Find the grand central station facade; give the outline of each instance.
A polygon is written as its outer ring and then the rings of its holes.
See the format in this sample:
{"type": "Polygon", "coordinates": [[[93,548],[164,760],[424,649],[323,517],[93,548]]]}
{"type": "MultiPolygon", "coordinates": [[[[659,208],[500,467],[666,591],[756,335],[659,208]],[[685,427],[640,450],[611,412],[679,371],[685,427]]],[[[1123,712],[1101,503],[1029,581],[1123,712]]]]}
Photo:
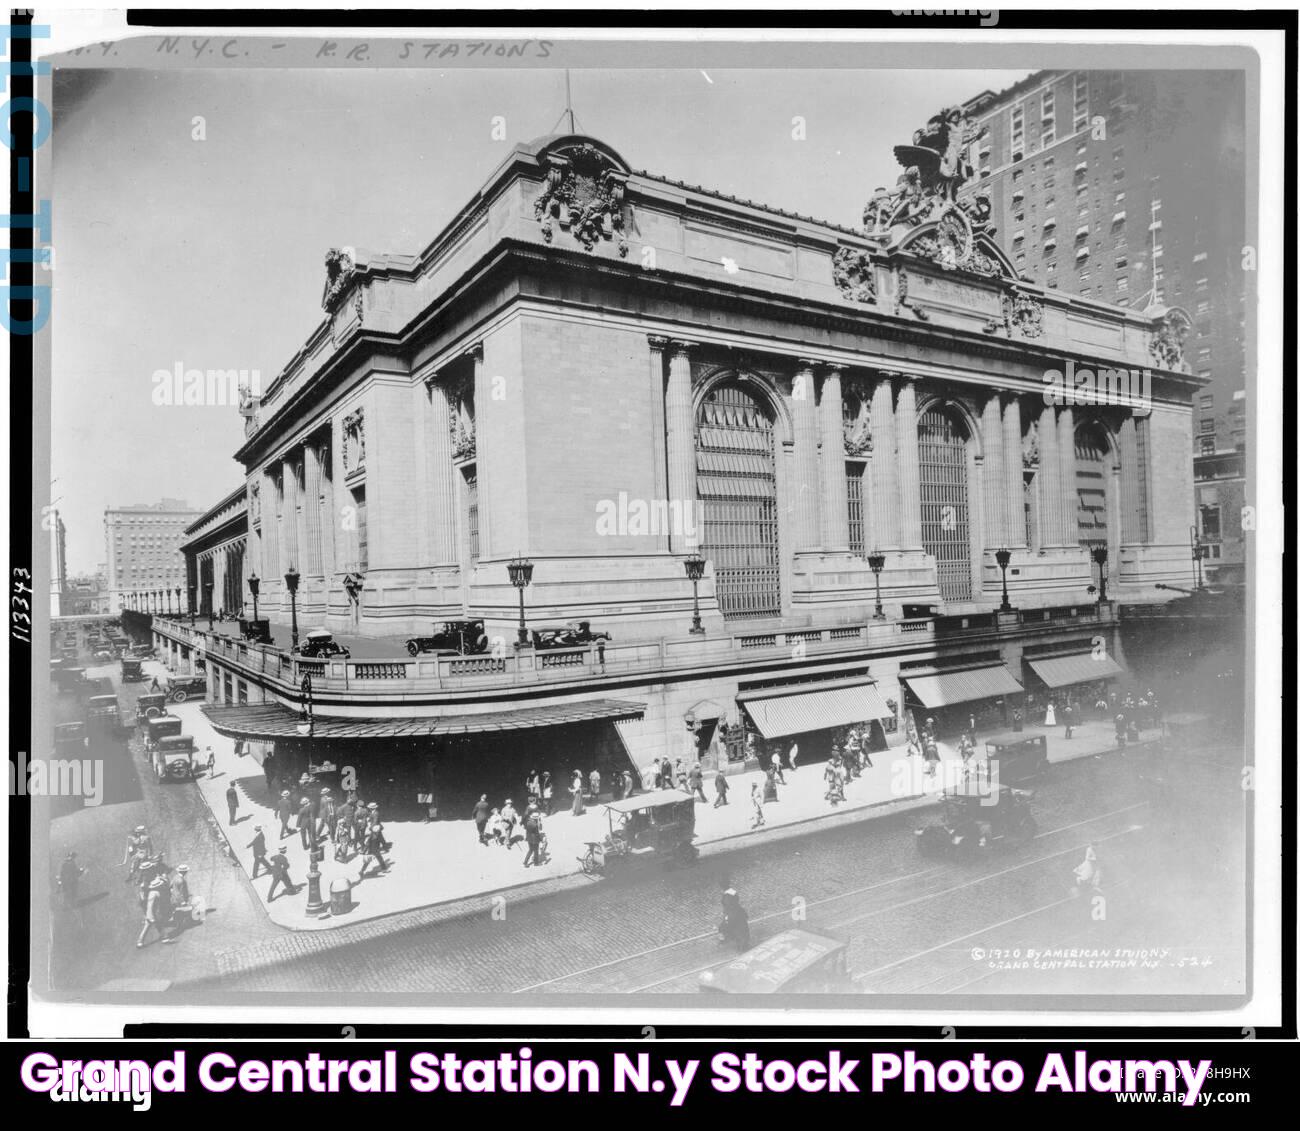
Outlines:
{"type": "Polygon", "coordinates": [[[154,641],[172,657],[203,657],[209,679],[209,717],[220,732],[302,757],[360,764],[389,752],[416,770],[483,785],[540,768],[643,766],[667,755],[723,766],[768,743],[827,743],[837,727],[868,721],[877,746],[900,742],[920,714],[1002,725],[1024,697],[1114,677],[1125,670],[1117,629],[1122,606],[1159,604],[1192,579],[1192,404],[1198,385],[1180,355],[1191,322],[1180,308],[1126,309],[1041,288],[1020,278],[988,227],[989,201],[957,199],[967,162],[958,123],[895,149],[904,175],[869,200],[861,228],[842,227],[634,170],[613,148],[589,136],[552,136],[515,149],[420,255],[330,251],[320,326],[259,399],[245,405],[243,575],[260,578],[260,615],[377,643],[430,634],[438,621],[483,620],[490,647],[480,654],[310,658],[157,620],[154,641]],[[537,649],[519,626],[531,629],[588,621],[594,639],[569,648],[537,649]]]}

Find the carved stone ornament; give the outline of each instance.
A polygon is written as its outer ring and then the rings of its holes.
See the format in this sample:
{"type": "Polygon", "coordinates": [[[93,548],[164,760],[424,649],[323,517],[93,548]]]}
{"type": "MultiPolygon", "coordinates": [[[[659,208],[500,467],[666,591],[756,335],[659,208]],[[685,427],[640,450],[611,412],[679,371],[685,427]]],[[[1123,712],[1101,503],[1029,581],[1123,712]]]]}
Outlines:
{"type": "Polygon", "coordinates": [[[958,270],[984,276],[999,276],[1003,270],[996,261],[977,246],[974,229],[967,213],[958,206],[948,206],[940,217],[936,228],[911,242],[907,250],[938,265],[945,270],[958,270]]]}
{"type": "Polygon", "coordinates": [[[356,274],[355,264],[351,254],[346,249],[332,248],[327,252],[325,260],[327,278],[321,306],[330,313],[337,308],[346,290],[353,280],[356,274]]]}
{"type": "Polygon", "coordinates": [[[561,229],[568,230],[588,252],[601,240],[610,240],[617,236],[619,256],[627,256],[628,246],[624,236],[623,204],[626,176],[596,147],[586,143],[572,146],[547,154],[547,177],[535,204],[535,215],[541,222],[542,233],[548,243],[554,239],[554,220],[561,229]]]}
{"type": "Polygon", "coordinates": [[[869,253],[865,251],[842,246],[834,255],[832,265],[833,282],[848,300],[875,305],[877,298],[875,272],[869,253]]]}
{"type": "Polygon", "coordinates": [[[1157,316],[1153,330],[1150,349],[1151,355],[1157,364],[1162,368],[1177,371],[1187,371],[1188,367],[1184,355],[1184,346],[1192,328],[1190,318],[1179,308],[1168,308],[1157,316]]]}
{"type": "Polygon", "coordinates": [[[1025,338],[1037,338],[1043,334],[1043,309],[1041,303],[1028,295],[1014,290],[1003,294],[1003,304],[1004,320],[1008,334],[1018,333],[1025,338]]]}
{"type": "Polygon", "coordinates": [[[844,397],[843,432],[845,455],[855,457],[869,455],[873,450],[870,401],[855,393],[844,397]]]}
{"type": "Polygon", "coordinates": [[[1039,440],[1037,422],[1033,421],[1029,425],[1025,435],[1022,440],[1022,461],[1025,469],[1037,469],[1039,462],[1039,440]]]}
{"type": "Polygon", "coordinates": [[[343,585],[351,601],[355,604],[360,604],[360,595],[364,586],[364,574],[356,571],[346,573],[343,579],[343,585]]]}
{"type": "Polygon", "coordinates": [[[895,307],[894,314],[900,316],[906,311],[910,311],[913,315],[922,321],[929,321],[929,315],[921,306],[913,304],[909,297],[909,279],[906,271],[898,270],[896,277],[895,307]]]}
{"type": "Polygon", "coordinates": [[[363,468],[365,464],[365,442],[364,409],[360,407],[342,420],[342,452],[345,471],[350,472],[363,468]]]}
{"type": "Polygon", "coordinates": [[[251,521],[255,523],[260,521],[260,489],[258,483],[252,483],[249,488],[249,509],[251,521]]]}

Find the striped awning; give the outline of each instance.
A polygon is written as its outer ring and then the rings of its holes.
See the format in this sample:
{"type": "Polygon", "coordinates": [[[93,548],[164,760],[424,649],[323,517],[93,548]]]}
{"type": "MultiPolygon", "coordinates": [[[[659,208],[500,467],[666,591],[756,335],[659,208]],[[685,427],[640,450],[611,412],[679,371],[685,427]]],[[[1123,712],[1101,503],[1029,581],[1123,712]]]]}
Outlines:
{"type": "Polygon", "coordinates": [[[1000,664],[950,671],[899,672],[901,677],[926,707],[940,707],[987,698],[1021,693],[1024,689],[1014,678],[1004,664],[1000,664]]]}
{"type": "Polygon", "coordinates": [[[870,719],[889,718],[893,713],[876,688],[874,681],[866,680],[849,685],[823,689],[765,691],[741,694],[737,697],[762,736],[767,739],[851,725],[870,719]]]}
{"type": "Polygon", "coordinates": [[[1049,688],[1058,688],[1091,681],[1110,678],[1123,674],[1124,669],[1108,655],[1104,654],[1095,658],[1090,651],[1079,654],[1039,659],[1026,659],[1030,667],[1049,688]]]}
{"type": "MultiPolygon", "coordinates": [[[[643,717],[645,710],[643,703],[613,700],[591,700],[476,714],[452,714],[435,717],[349,718],[315,716],[312,735],[320,739],[422,738],[547,727],[597,720],[625,720],[643,717]]],[[[215,731],[228,737],[257,740],[300,737],[301,713],[278,704],[238,706],[205,705],[202,709],[215,731]]]]}

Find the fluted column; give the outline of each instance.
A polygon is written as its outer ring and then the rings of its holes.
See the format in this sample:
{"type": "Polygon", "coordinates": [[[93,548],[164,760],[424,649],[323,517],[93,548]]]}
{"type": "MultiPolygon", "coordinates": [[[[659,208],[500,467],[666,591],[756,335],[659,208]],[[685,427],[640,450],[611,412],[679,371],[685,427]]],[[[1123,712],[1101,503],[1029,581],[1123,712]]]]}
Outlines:
{"type": "Polygon", "coordinates": [[[1121,537],[1125,543],[1136,544],[1144,541],[1144,524],[1142,518],[1142,498],[1141,477],[1144,473],[1140,462],[1136,422],[1132,416],[1127,416],[1121,422],[1119,431],[1121,508],[1121,537]]]}
{"type": "Polygon", "coordinates": [[[452,434],[452,408],[443,385],[435,380],[428,386],[425,410],[427,418],[426,447],[429,493],[428,497],[431,559],[434,564],[454,563],[457,559],[456,534],[456,489],[452,434]]]}
{"type": "Polygon", "coordinates": [[[1041,527],[1040,545],[1044,547],[1055,547],[1060,545],[1062,536],[1060,515],[1061,501],[1061,473],[1056,414],[1055,406],[1045,405],[1038,420],[1039,444],[1039,460],[1041,527]]]}
{"type": "Polygon", "coordinates": [[[1061,527],[1060,540],[1062,545],[1071,547],[1078,546],[1077,460],[1075,448],[1073,409],[1067,405],[1061,408],[1058,419],[1058,444],[1060,452],[1061,482],[1061,527]]]}
{"type": "Polygon", "coordinates": [[[325,580],[327,593],[336,568],[336,543],[338,520],[333,478],[332,449],[330,443],[323,443],[319,450],[319,457],[321,481],[320,508],[321,555],[321,569],[325,580]]]}
{"type": "MultiPolygon", "coordinates": [[[[670,512],[685,515],[696,509],[696,462],[690,352],[696,343],[674,339],[668,344],[669,368],[665,397],[666,448],[670,512]]],[[[684,524],[681,531],[673,530],[671,538],[671,548],[674,553],[687,554],[698,548],[698,523],[684,524]]]]}
{"type": "Polygon", "coordinates": [[[280,575],[279,568],[280,543],[278,523],[279,501],[271,467],[263,469],[260,486],[261,558],[258,568],[264,584],[269,587],[263,590],[269,597],[276,580],[280,575]]]}
{"type": "Polygon", "coordinates": [[[281,578],[291,565],[301,573],[302,569],[299,556],[300,552],[298,534],[298,495],[297,478],[294,461],[291,456],[283,461],[283,514],[281,524],[281,535],[283,548],[281,578]]]}
{"type": "Polygon", "coordinates": [[[869,552],[874,549],[895,549],[899,546],[897,463],[893,401],[892,374],[881,373],[873,390],[871,416],[872,439],[871,482],[872,504],[871,508],[874,524],[866,539],[869,552]]]}
{"type": "Polygon", "coordinates": [[[1024,505],[1023,454],[1019,397],[1012,395],[1004,406],[1002,415],[1003,437],[1002,451],[1004,476],[1003,523],[1004,541],[1009,548],[1027,546],[1027,537],[1024,505]]]}
{"type": "Polygon", "coordinates": [[[983,438],[983,460],[982,464],[983,496],[982,520],[984,532],[983,549],[995,550],[1005,543],[1004,515],[1005,507],[1003,499],[1006,477],[1003,465],[1003,445],[1001,407],[997,394],[992,394],[985,401],[982,412],[981,427],[983,438]]]}
{"type": "Polygon", "coordinates": [[[819,410],[822,482],[821,503],[822,546],[826,552],[847,553],[849,548],[848,497],[844,455],[842,385],[843,366],[827,366],[823,377],[819,410]]]}
{"type": "Polygon", "coordinates": [[[308,443],[304,449],[304,497],[302,501],[304,541],[303,550],[304,563],[300,568],[306,577],[323,576],[320,518],[321,477],[318,447],[308,443]]]}
{"type": "Polygon", "coordinates": [[[898,450],[898,494],[901,513],[900,541],[904,550],[918,550],[922,548],[922,534],[916,384],[913,379],[905,377],[899,391],[896,419],[896,431],[898,450]]]}
{"type": "Polygon", "coordinates": [[[799,552],[816,551],[820,546],[820,509],[818,498],[820,490],[818,452],[818,423],[815,400],[814,361],[799,358],[792,388],[792,402],[795,480],[793,497],[795,510],[795,549],[799,552]]]}

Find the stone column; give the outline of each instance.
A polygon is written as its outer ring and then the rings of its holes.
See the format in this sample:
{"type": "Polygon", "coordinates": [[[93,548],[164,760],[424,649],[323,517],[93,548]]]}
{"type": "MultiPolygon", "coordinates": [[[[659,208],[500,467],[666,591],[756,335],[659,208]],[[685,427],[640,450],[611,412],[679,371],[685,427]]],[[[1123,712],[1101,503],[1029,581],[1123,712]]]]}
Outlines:
{"type": "Polygon", "coordinates": [[[844,455],[842,387],[842,366],[832,365],[827,367],[822,382],[819,410],[822,480],[821,505],[822,547],[827,553],[847,553],[849,549],[848,496],[844,455]]]}
{"type": "Polygon", "coordinates": [[[795,552],[816,551],[820,546],[820,482],[818,454],[818,423],[815,398],[814,360],[798,359],[792,390],[792,403],[795,477],[793,499],[795,510],[795,552]]]}
{"type": "Polygon", "coordinates": [[[1045,404],[1038,420],[1039,444],[1039,462],[1041,523],[1040,544],[1044,548],[1060,546],[1062,537],[1060,516],[1061,500],[1061,471],[1055,406],[1045,404]]]}
{"type": "Polygon", "coordinates": [[[298,568],[308,577],[323,577],[320,520],[321,474],[318,447],[308,442],[303,451],[304,469],[304,497],[302,501],[304,539],[303,550],[304,564],[298,568]]]}
{"type": "Polygon", "coordinates": [[[281,537],[283,549],[281,556],[283,567],[280,572],[281,579],[291,565],[301,574],[303,570],[300,560],[300,546],[298,536],[298,498],[297,479],[293,457],[286,457],[282,464],[283,480],[283,499],[281,529],[281,537]]]}
{"type": "Polygon", "coordinates": [[[1075,432],[1072,406],[1062,406],[1058,419],[1058,444],[1060,451],[1061,483],[1061,544],[1068,547],[1078,547],[1077,460],[1075,446],[1075,432]]]}
{"type": "MultiPolygon", "coordinates": [[[[647,335],[649,351],[648,384],[651,424],[654,495],[656,499],[669,500],[667,461],[666,436],[664,355],[670,339],[659,335],[647,335]]],[[[652,540],[655,551],[664,552],[671,550],[670,530],[657,532],[652,540]]],[[[698,507],[693,507],[694,514],[682,516],[683,529],[688,525],[698,525],[698,507]]]]}
{"type": "Polygon", "coordinates": [[[897,485],[897,462],[893,402],[892,373],[880,373],[873,392],[871,414],[872,447],[871,474],[872,514],[875,525],[866,538],[868,552],[877,549],[896,549],[899,544],[897,485]]]}
{"type": "MultiPolygon", "coordinates": [[[[670,512],[684,515],[697,508],[696,479],[696,461],[690,352],[696,343],[674,340],[668,344],[669,370],[665,398],[667,472],[670,512]]],[[[672,552],[678,554],[688,554],[698,548],[698,523],[686,524],[681,533],[674,532],[671,538],[672,552]]]]}
{"type": "Polygon", "coordinates": [[[321,556],[322,573],[324,577],[328,604],[328,593],[336,568],[336,541],[339,518],[335,500],[333,476],[334,472],[332,448],[330,442],[322,442],[319,451],[319,458],[321,481],[320,508],[321,556]]]}
{"type": "Polygon", "coordinates": [[[277,517],[279,506],[272,468],[268,467],[262,470],[260,486],[261,560],[258,566],[262,581],[262,593],[269,598],[272,593],[278,593],[278,578],[282,575],[280,571],[280,541],[277,517]]]}
{"type": "Polygon", "coordinates": [[[1024,502],[1023,455],[1019,397],[1012,395],[1003,408],[1002,422],[1003,430],[1002,454],[1004,475],[1003,526],[1004,539],[1008,549],[1027,546],[1027,537],[1024,502]]]}
{"type": "Polygon", "coordinates": [[[899,534],[903,550],[920,550],[922,546],[919,453],[917,422],[916,384],[913,379],[905,377],[899,391],[896,421],[898,480],[898,494],[901,516],[899,534]]]}
{"type": "Polygon", "coordinates": [[[1121,530],[1124,543],[1135,544],[1143,541],[1144,527],[1141,511],[1142,488],[1140,479],[1144,473],[1140,460],[1137,433],[1137,423],[1134,417],[1126,416],[1120,424],[1119,439],[1119,454],[1121,501],[1121,530]]]}
{"type": "Polygon", "coordinates": [[[978,549],[996,550],[1006,542],[1004,490],[1007,479],[1003,465],[1003,444],[1001,410],[998,394],[994,393],[987,398],[983,406],[981,425],[983,437],[983,459],[982,463],[983,499],[982,519],[984,532],[983,546],[978,549]]]}
{"type": "Polygon", "coordinates": [[[427,422],[426,441],[429,493],[430,552],[432,562],[439,565],[453,563],[458,559],[456,540],[456,473],[453,465],[452,422],[452,409],[445,386],[435,378],[428,386],[426,412],[427,422]]]}

